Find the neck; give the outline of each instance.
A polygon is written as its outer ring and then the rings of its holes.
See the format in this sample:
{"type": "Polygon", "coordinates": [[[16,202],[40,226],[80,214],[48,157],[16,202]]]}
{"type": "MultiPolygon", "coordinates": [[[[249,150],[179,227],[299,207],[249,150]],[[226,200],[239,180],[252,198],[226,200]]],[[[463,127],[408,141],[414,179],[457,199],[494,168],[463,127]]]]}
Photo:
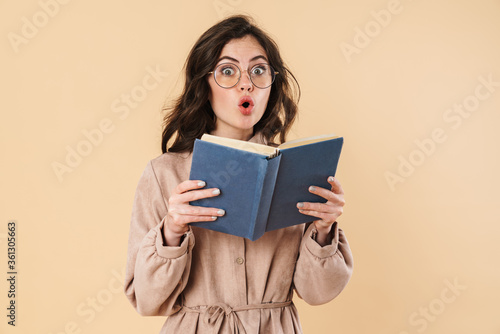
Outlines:
{"type": "Polygon", "coordinates": [[[243,131],[223,131],[216,129],[210,132],[209,134],[217,136],[222,137],[240,140],[247,141],[253,137],[253,128],[243,131]]]}

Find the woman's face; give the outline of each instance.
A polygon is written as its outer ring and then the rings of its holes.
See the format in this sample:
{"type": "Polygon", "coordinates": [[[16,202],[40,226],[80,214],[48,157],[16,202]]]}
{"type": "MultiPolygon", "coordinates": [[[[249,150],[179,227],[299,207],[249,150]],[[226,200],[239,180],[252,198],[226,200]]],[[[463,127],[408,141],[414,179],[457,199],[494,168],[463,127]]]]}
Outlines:
{"type": "Polygon", "coordinates": [[[238,83],[234,87],[228,88],[222,88],[215,82],[213,74],[208,79],[210,87],[209,100],[212,108],[216,116],[216,121],[215,130],[210,134],[242,140],[247,140],[252,137],[253,127],[261,118],[266,108],[270,95],[271,87],[263,89],[255,87],[251,81],[248,74],[247,69],[250,70],[255,64],[264,63],[269,64],[266,53],[257,40],[252,35],[248,35],[242,38],[229,41],[222,50],[216,66],[223,63],[231,63],[237,65],[241,71],[241,77],[238,83]],[[246,101],[250,103],[246,109],[241,104],[246,101]],[[247,99],[250,97],[251,101],[247,99]]]}

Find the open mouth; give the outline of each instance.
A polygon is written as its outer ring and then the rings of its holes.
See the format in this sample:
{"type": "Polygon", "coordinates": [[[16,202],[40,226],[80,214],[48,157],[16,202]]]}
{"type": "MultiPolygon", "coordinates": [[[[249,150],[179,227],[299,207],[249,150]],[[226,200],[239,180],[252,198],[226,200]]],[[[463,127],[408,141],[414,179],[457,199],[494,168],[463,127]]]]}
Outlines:
{"type": "Polygon", "coordinates": [[[244,96],[240,98],[238,105],[241,112],[245,115],[250,115],[252,111],[254,106],[254,102],[252,98],[249,96],[244,96]]]}

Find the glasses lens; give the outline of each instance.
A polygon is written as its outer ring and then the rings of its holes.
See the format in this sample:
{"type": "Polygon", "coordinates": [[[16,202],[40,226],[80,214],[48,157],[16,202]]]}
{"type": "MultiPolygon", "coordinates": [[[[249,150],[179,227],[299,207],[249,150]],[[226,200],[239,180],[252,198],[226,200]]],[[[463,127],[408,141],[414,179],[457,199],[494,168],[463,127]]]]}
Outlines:
{"type": "MultiPolygon", "coordinates": [[[[215,80],[220,87],[226,88],[230,88],[235,86],[239,82],[241,75],[240,69],[237,65],[229,63],[224,63],[217,66],[214,72],[215,80]]],[[[273,68],[270,65],[262,63],[264,64],[258,64],[252,67],[250,71],[250,78],[253,84],[254,85],[259,88],[266,88],[272,85],[275,79],[275,73],[273,68]]]]}
{"type": "Polygon", "coordinates": [[[253,84],[259,88],[265,88],[269,87],[273,83],[275,76],[274,71],[270,65],[266,64],[257,64],[252,68],[250,73],[253,84]]]}
{"type": "Polygon", "coordinates": [[[215,71],[215,79],[218,84],[222,87],[227,88],[233,87],[239,81],[240,75],[240,71],[237,66],[233,64],[228,63],[226,64],[222,64],[217,67],[215,71]]]}

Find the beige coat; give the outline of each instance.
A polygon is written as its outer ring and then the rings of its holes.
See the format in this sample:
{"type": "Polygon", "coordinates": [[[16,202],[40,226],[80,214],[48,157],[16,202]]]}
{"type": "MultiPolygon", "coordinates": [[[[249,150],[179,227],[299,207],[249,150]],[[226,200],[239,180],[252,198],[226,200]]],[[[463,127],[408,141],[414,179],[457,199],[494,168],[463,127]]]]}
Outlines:
{"type": "MultiPolygon", "coordinates": [[[[243,238],[191,226],[189,231],[179,247],[170,247],[163,244],[162,232],[164,220],[167,214],[167,203],[173,189],[181,182],[189,179],[192,153],[166,153],[148,163],[138,183],[134,201],[130,228],[125,286],[125,294],[139,314],[146,316],[168,316],[160,332],[177,334],[208,333],[281,333],[285,334],[302,333],[297,310],[291,301],[294,289],[300,298],[312,305],[327,303],[341,292],[351,277],[353,261],[351,251],[343,232],[336,222],[332,228],[332,244],[321,247],[314,239],[316,231],[313,224],[303,224],[265,233],[263,237],[253,242],[243,238]]],[[[249,141],[264,143],[263,137],[258,133],[249,141]]],[[[324,319],[326,326],[330,320],[324,319]]]]}

